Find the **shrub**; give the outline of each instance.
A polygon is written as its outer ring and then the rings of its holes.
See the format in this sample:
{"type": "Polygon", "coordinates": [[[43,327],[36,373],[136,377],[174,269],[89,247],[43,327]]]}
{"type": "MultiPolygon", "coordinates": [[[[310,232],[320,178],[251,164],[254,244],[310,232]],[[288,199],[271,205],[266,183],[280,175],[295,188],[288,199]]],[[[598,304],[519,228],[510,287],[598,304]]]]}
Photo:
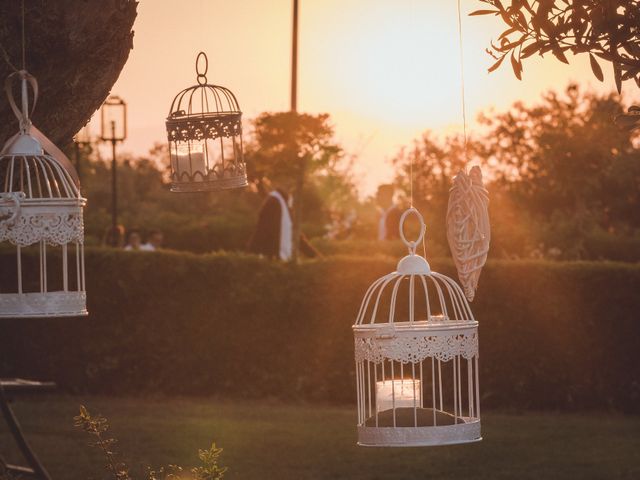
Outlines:
{"type": "MultiPolygon", "coordinates": [[[[118,461],[117,454],[113,449],[118,440],[108,436],[109,425],[107,419],[100,415],[91,415],[85,406],[80,406],[80,412],[74,419],[74,426],[83,430],[93,439],[90,445],[100,450],[104,458],[106,471],[113,480],[133,480],[126,464],[118,461]]],[[[146,476],[147,480],[222,480],[227,469],[218,465],[219,458],[222,452],[222,448],[217,448],[214,442],[209,449],[199,450],[198,455],[201,462],[201,466],[191,468],[187,474],[182,466],[172,465],[155,470],[149,467],[146,476]]]]}
{"type": "MultiPolygon", "coordinates": [[[[19,319],[2,321],[3,334],[0,338],[5,374],[53,379],[65,390],[115,394],[155,392],[204,395],[215,394],[260,398],[269,397],[314,401],[353,402],[355,397],[352,324],[365,291],[373,280],[395,268],[395,261],[384,258],[335,257],[293,265],[271,262],[254,256],[235,254],[198,255],[173,252],[125,252],[108,249],[87,249],[88,319],[19,319]]],[[[637,313],[640,308],[640,266],[607,262],[492,261],[484,268],[473,309],[480,323],[481,389],[485,406],[524,408],[612,408],[640,413],[640,371],[635,368],[640,335],[637,313]]],[[[451,262],[436,259],[431,263],[435,270],[454,276],[451,262]]],[[[0,267],[5,271],[16,261],[12,255],[1,254],[0,267]]],[[[0,287],[6,291],[7,274],[2,276],[0,287]]]]}

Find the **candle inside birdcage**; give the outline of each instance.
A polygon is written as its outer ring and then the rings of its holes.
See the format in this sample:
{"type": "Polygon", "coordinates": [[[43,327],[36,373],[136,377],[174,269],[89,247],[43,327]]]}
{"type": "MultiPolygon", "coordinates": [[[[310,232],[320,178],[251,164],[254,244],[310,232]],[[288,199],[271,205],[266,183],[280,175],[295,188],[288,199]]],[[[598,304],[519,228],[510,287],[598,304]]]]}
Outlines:
{"type": "Polygon", "coordinates": [[[398,379],[378,381],[376,384],[376,408],[378,412],[394,408],[411,407],[420,407],[422,398],[421,389],[421,383],[419,379],[398,379]]]}
{"type": "Polygon", "coordinates": [[[177,178],[187,178],[191,181],[202,181],[206,178],[207,172],[205,158],[204,141],[193,141],[191,142],[176,142],[171,151],[171,166],[177,178]]]}

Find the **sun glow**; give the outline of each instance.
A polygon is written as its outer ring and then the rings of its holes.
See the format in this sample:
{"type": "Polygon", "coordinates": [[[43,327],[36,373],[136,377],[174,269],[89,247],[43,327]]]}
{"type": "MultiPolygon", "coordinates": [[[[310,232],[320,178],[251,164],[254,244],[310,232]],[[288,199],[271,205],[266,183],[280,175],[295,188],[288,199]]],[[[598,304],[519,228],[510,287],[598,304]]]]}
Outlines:
{"type": "MultiPolygon", "coordinates": [[[[446,134],[462,132],[460,66],[456,6],[455,0],[300,0],[299,89],[298,103],[300,111],[331,114],[338,139],[349,152],[357,155],[356,174],[364,193],[370,193],[378,183],[392,180],[393,172],[388,159],[427,129],[446,134]]],[[[127,100],[129,107],[129,139],[123,148],[145,154],[154,142],[165,141],[164,121],[170,100],[177,91],[195,83],[193,63],[198,50],[208,51],[210,61],[209,80],[234,90],[247,121],[266,111],[280,111],[289,109],[291,0],[245,0],[241,2],[164,0],[140,3],[135,28],[134,49],[113,91],[127,100]]],[[[504,25],[493,17],[467,17],[470,11],[480,8],[479,0],[462,0],[464,63],[468,117],[472,130],[475,114],[490,107],[503,110],[516,100],[535,101],[546,88],[562,88],[571,80],[592,82],[588,59],[571,59],[571,67],[552,60],[530,59],[525,68],[523,82],[516,80],[507,65],[490,75],[486,71],[492,62],[484,50],[504,25]]],[[[609,90],[614,86],[608,77],[602,88],[609,90]]]]}
{"type": "Polygon", "coordinates": [[[324,45],[317,50],[321,61],[303,63],[310,68],[305,75],[309,98],[303,100],[313,108],[319,108],[327,97],[334,97],[341,108],[391,126],[411,127],[444,117],[450,122],[460,110],[460,69],[454,4],[450,10],[429,8],[429,2],[407,2],[406,8],[398,8],[394,2],[375,1],[367,4],[356,4],[344,10],[341,21],[334,23],[324,45]]]}

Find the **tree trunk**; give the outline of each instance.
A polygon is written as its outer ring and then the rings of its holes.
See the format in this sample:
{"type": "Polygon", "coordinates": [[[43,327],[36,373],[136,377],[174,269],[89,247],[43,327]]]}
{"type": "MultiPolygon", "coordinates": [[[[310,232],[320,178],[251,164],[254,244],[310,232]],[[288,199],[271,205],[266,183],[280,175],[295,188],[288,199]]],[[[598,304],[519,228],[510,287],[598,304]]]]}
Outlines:
{"type": "Polygon", "coordinates": [[[293,208],[292,231],[292,261],[297,262],[299,257],[301,232],[301,227],[303,204],[303,198],[304,182],[306,174],[306,158],[300,158],[300,170],[297,176],[293,194],[293,208]]]}
{"type": "MultiPolygon", "coordinates": [[[[109,94],[127,60],[133,45],[133,24],[136,17],[137,0],[25,0],[26,69],[37,78],[39,85],[39,95],[32,122],[62,149],[70,143],[75,133],[83,127],[109,94]]],[[[17,69],[22,69],[21,0],[3,1],[0,7],[0,81],[4,80],[13,70],[9,62],[17,69]]],[[[0,102],[0,143],[5,141],[18,131],[18,124],[7,102],[3,98],[0,102]]]]}

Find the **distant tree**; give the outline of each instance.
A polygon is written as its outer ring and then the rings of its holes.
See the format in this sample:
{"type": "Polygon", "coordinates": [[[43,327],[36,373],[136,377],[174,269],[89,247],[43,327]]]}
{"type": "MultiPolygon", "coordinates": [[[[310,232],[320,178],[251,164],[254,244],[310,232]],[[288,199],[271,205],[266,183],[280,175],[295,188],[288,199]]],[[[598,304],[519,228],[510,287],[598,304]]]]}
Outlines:
{"type": "Polygon", "coordinates": [[[635,0],[480,0],[492,9],[474,11],[471,15],[496,15],[503,20],[507,28],[487,51],[498,61],[488,70],[493,71],[508,57],[516,77],[521,80],[523,70],[522,61],[535,54],[544,55],[550,53],[562,62],[569,63],[565,53],[588,54],[594,75],[602,82],[603,74],[597,58],[612,64],[615,81],[619,93],[623,81],[634,80],[640,87],[640,2],[635,0]]]}
{"type": "MultiPolygon", "coordinates": [[[[40,89],[39,99],[33,118],[34,124],[55,143],[62,147],[69,143],[76,132],[85,124],[106,98],[119,75],[133,46],[132,26],[136,17],[137,0],[47,0],[29,1],[7,0],[0,3],[0,83],[12,72],[22,68],[21,37],[21,3],[25,6],[26,69],[37,78],[40,89]]],[[[0,102],[0,142],[3,142],[17,131],[17,124],[3,93],[0,102]]]]}
{"type": "Polygon", "coordinates": [[[518,102],[505,112],[480,115],[482,127],[467,144],[469,163],[465,161],[463,141],[458,136],[438,138],[428,132],[410,146],[403,148],[393,159],[398,171],[396,182],[408,198],[410,191],[409,175],[412,167],[414,204],[424,214],[427,225],[427,245],[447,245],[444,230],[446,209],[452,178],[465,164],[479,164],[489,185],[492,226],[492,251],[494,255],[515,256],[547,255],[550,250],[557,250],[562,258],[598,258],[603,251],[587,251],[588,239],[605,239],[608,244],[623,237],[630,241],[638,237],[640,226],[640,150],[634,146],[640,135],[623,132],[610,119],[624,110],[616,94],[601,95],[570,85],[563,93],[547,92],[538,105],[528,106],[518,102]]]}
{"type": "Polygon", "coordinates": [[[608,231],[632,231],[640,227],[640,217],[637,213],[640,208],[640,151],[634,147],[634,136],[620,130],[610,120],[624,109],[615,94],[602,95],[581,91],[577,85],[570,85],[563,94],[552,92],[545,94],[541,104],[529,108],[518,101],[505,113],[489,116],[481,116],[480,121],[487,129],[482,144],[485,150],[482,154],[496,167],[494,173],[496,180],[521,210],[526,210],[536,217],[548,222],[552,219],[572,223],[580,234],[594,225],[608,231]]]}
{"type": "MultiPolygon", "coordinates": [[[[335,142],[333,127],[330,123],[328,114],[312,115],[293,112],[263,113],[254,122],[253,142],[248,146],[247,159],[250,178],[260,189],[264,188],[264,180],[267,179],[289,191],[293,198],[293,226],[292,231],[293,239],[300,238],[304,194],[314,176],[322,175],[326,177],[335,176],[344,157],[343,149],[335,142]]],[[[298,241],[293,241],[293,257],[297,258],[298,241]]]]}

